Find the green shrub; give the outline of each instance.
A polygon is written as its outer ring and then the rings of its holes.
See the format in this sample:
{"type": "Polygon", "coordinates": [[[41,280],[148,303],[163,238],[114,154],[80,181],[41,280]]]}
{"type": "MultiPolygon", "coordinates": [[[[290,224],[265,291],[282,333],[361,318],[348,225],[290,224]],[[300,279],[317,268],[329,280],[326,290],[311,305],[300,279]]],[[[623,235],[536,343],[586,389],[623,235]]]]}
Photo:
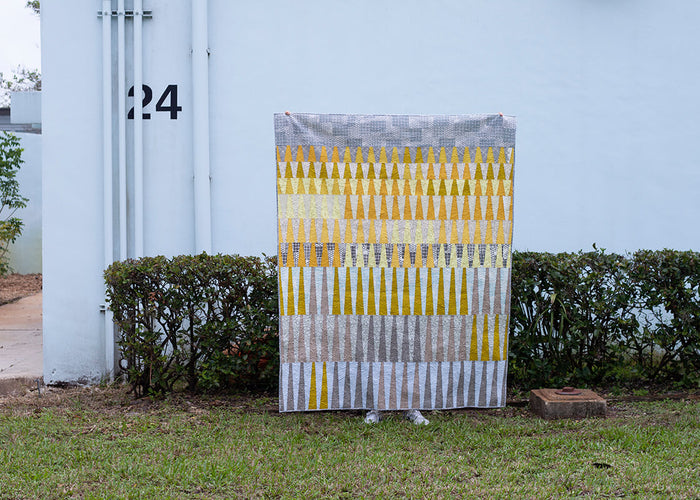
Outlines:
{"type": "Polygon", "coordinates": [[[178,382],[184,382],[188,390],[220,388],[229,385],[248,388],[271,388],[276,384],[278,360],[277,311],[277,283],[276,260],[267,258],[199,254],[195,256],[180,256],[170,259],[160,256],[114,263],[105,273],[109,303],[120,332],[119,345],[122,356],[122,367],[136,395],[170,392],[178,382]]]}
{"type": "MultiPolygon", "coordinates": [[[[530,252],[513,252],[510,323],[509,372],[510,384],[522,389],[550,386],[617,386],[698,387],[700,378],[700,254],[694,252],[662,251],[641,251],[624,256],[598,251],[554,254],[530,252]]],[[[189,390],[274,389],[278,382],[279,359],[277,259],[203,254],[191,256],[141,258],[113,264],[105,273],[109,303],[120,331],[119,342],[124,373],[137,395],[164,393],[181,386],[189,390]]]]}

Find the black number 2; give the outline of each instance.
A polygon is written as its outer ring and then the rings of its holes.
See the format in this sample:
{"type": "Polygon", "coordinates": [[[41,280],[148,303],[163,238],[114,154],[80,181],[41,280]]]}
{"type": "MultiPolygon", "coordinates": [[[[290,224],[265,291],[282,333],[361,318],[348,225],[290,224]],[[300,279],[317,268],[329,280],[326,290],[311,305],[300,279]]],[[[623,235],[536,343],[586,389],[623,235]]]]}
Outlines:
{"type": "MultiPolygon", "coordinates": [[[[178,85],[171,84],[166,87],[156,104],[155,112],[170,112],[170,119],[177,120],[177,114],[182,111],[182,107],[178,105],[178,85]],[[166,105],[166,100],[169,103],[166,105]]],[[[142,106],[144,110],[151,102],[153,98],[153,90],[147,85],[142,85],[143,95],[142,106]]],[[[127,119],[134,119],[134,106],[128,112],[127,119]]],[[[142,115],[142,119],[151,119],[151,114],[144,111],[142,115]]],[[[132,86],[128,92],[128,97],[134,97],[134,87],[132,86]]]]}
{"type": "MultiPolygon", "coordinates": [[[[152,89],[147,85],[142,85],[143,93],[144,95],[142,103],[142,109],[145,109],[147,105],[151,102],[152,98],[152,89]]],[[[134,106],[128,111],[127,119],[134,119],[134,106]]],[[[142,112],[142,119],[151,119],[150,113],[142,112]]],[[[128,97],[134,97],[134,86],[132,86],[128,92],[128,97]]]]}

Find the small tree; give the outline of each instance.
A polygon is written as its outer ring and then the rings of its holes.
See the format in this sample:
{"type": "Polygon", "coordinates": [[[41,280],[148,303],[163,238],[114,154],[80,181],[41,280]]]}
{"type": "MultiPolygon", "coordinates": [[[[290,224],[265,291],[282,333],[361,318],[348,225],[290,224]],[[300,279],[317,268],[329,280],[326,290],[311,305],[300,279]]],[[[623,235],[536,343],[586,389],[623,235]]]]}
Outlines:
{"type": "Polygon", "coordinates": [[[26,207],[28,199],[20,195],[18,182],[16,176],[23,162],[22,157],[23,150],[20,146],[20,140],[13,134],[4,131],[0,137],[0,275],[5,275],[9,270],[7,255],[10,244],[14,243],[21,234],[23,225],[21,219],[15,216],[17,209],[26,207]]]}

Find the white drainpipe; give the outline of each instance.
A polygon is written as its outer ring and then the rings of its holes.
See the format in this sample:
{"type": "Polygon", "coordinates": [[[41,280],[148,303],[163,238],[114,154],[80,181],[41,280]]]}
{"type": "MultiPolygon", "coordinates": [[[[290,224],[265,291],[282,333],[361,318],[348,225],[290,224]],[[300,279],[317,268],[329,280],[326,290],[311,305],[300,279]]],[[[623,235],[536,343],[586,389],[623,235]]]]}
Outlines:
{"type": "Polygon", "coordinates": [[[142,0],[134,0],[134,56],[133,60],[134,66],[134,143],[134,248],[135,258],[144,257],[144,203],[143,170],[143,130],[141,89],[143,84],[143,33],[142,29],[143,13],[142,0]]]}
{"type": "MultiPolygon", "coordinates": [[[[127,207],[126,152],[126,91],[125,86],[126,82],[125,59],[126,54],[125,45],[125,11],[124,0],[118,0],[117,15],[117,52],[118,62],[117,81],[118,103],[118,161],[119,195],[119,252],[118,259],[124,261],[127,257],[127,207]]],[[[135,100],[139,100],[140,93],[135,93],[135,100]]]]}
{"type": "Polygon", "coordinates": [[[212,243],[211,214],[211,194],[209,136],[209,102],[208,59],[209,55],[208,44],[208,0],[191,0],[192,12],[192,70],[193,92],[193,145],[194,177],[195,245],[195,251],[211,253],[212,243]]]}
{"type": "MultiPolygon", "coordinates": [[[[111,0],[103,0],[102,17],[102,31],[103,123],[103,213],[104,247],[104,264],[105,270],[113,261],[113,224],[112,163],[112,109],[111,20],[111,0]]],[[[104,315],[105,351],[105,369],[107,377],[112,378],[114,373],[114,338],[113,315],[109,309],[105,308],[104,315]]]]}

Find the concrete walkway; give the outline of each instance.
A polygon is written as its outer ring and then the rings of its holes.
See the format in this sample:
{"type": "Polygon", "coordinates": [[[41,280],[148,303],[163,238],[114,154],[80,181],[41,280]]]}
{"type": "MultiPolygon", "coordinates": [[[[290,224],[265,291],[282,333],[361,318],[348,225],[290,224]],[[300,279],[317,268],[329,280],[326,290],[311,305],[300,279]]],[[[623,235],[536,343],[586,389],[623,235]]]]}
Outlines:
{"type": "Polygon", "coordinates": [[[24,391],[28,388],[37,386],[36,380],[43,377],[42,326],[42,293],[23,298],[16,302],[0,306],[0,396],[24,391]]]}

